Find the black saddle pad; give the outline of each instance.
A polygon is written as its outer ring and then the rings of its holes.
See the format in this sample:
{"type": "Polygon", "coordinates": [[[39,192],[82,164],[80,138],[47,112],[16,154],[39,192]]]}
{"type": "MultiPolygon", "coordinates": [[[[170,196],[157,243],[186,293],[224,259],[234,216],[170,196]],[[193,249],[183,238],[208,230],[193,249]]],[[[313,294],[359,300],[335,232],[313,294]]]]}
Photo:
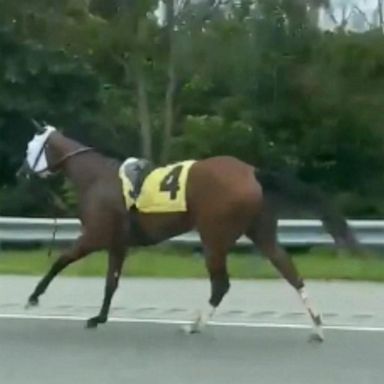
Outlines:
{"type": "Polygon", "coordinates": [[[143,183],[145,179],[148,175],[154,168],[153,164],[149,161],[145,159],[138,159],[135,161],[129,162],[124,165],[123,169],[125,176],[129,179],[133,187],[133,191],[131,192],[131,196],[134,200],[139,196],[143,183]]]}

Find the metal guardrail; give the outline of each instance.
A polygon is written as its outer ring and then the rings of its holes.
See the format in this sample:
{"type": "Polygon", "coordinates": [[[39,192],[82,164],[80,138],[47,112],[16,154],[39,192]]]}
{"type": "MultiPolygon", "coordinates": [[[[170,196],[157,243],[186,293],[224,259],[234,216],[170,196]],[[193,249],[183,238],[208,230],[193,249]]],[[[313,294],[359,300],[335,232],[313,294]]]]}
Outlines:
{"type": "MultiPolygon", "coordinates": [[[[54,219],[12,217],[0,217],[0,243],[14,244],[29,243],[46,243],[51,241],[54,227],[54,219]]],[[[304,247],[319,245],[329,245],[333,243],[331,236],[323,229],[321,221],[317,220],[280,220],[278,231],[279,243],[285,246],[304,247]]],[[[384,220],[353,220],[348,222],[355,232],[358,238],[362,244],[370,246],[384,246],[384,220]]],[[[79,220],[75,219],[58,219],[57,226],[56,241],[60,243],[73,241],[80,234],[81,226],[79,220]]],[[[173,238],[167,241],[174,244],[190,246],[199,246],[200,242],[199,235],[195,232],[191,232],[173,238]]],[[[252,244],[247,238],[243,237],[239,239],[237,244],[243,246],[249,246],[252,244]]]]}

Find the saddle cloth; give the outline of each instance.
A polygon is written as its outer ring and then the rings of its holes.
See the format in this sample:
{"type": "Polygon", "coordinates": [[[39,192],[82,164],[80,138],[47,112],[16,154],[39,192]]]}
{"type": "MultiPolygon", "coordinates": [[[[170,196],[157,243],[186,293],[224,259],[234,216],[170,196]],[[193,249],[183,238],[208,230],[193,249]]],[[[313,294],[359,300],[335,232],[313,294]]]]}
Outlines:
{"type": "Polygon", "coordinates": [[[122,188],[126,206],[128,210],[136,205],[137,210],[144,213],[170,213],[183,212],[187,211],[186,192],[186,186],[190,169],[195,162],[194,160],[189,160],[175,163],[153,169],[149,169],[138,162],[142,160],[130,158],[126,160],[120,168],[119,174],[122,184],[122,188]],[[136,169],[136,172],[132,172],[132,167],[136,169]]]}

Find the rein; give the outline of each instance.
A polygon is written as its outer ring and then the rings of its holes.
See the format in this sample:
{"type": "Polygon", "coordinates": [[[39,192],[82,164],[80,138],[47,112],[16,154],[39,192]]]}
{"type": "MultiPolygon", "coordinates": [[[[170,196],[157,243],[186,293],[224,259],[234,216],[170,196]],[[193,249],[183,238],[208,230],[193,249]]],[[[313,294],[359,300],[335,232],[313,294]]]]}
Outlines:
{"type": "MultiPolygon", "coordinates": [[[[59,167],[66,161],[71,158],[76,156],[87,152],[94,151],[94,148],[88,147],[84,147],[86,148],[81,148],[71,152],[65,155],[60,159],[53,165],[52,166],[48,166],[42,170],[38,171],[33,171],[38,174],[41,173],[55,169],[59,167]]],[[[44,151],[45,146],[45,144],[42,148],[43,148],[44,151]]],[[[38,154],[40,155],[39,157],[42,155],[38,154]]]]}
{"type": "MultiPolygon", "coordinates": [[[[71,158],[84,153],[89,152],[95,150],[90,147],[84,147],[86,148],[81,148],[71,152],[65,155],[60,159],[52,166],[48,166],[44,169],[37,172],[34,173],[42,173],[48,171],[56,169],[62,165],[66,161],[71,158]]],[[[52,254],[58,228],[57,217],[57,211],[54,218],[54,226],[51,240],[48,251],[48,257],[50,258],[52,254]]],[[[46,146],[47,140],[42,147],[35,162],[34,167],[36,165],[46,146]]],[[[52,196],[53,194],[49,189],[49,192],[52,196]]]]}
{"type": "Polygon", "coordinates": [[[81,148],[77,150],[71,152],[65,155],[60,159],[56,162],[52,168],[54,169],[60,166],[66,161],[71,158],[77,156],[77,155],[92,151],[94,151],[94,148],[88,147],[84,147],[86,148],[81,148]]]}

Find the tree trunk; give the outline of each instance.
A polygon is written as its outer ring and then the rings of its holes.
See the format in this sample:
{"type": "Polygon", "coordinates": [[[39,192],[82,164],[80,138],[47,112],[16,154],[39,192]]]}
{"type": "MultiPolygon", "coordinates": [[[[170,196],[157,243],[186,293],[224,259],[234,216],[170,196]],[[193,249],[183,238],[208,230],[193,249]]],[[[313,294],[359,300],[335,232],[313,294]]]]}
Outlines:
{"type": "Polygon", "coordinates": [[[319,26],[319,23],[320,11],[319,7],[315,6],[316,5],[311,5],[309,8],[308,14],[309,20],[311,27],[316,28],[320,27],[319,26]]]}
{"type": "Polygon", "coordinates": [[[143,48],[146,42],[145,23],[147,21],[138,19],[136,27],[137,39],[137,45],[138,49],[134,57],[134,64],[136,73],[137,89],[138,114],[140,126],[141,140],[142,148],[141,155],[148,160],[153,160],[152,145],[152,136],[150,112],[148,96],[148,91],[147,76],[145,70],[143,48]]]}
{"type": "Polygon", "coordinates": [[[141,155],[148,160],[152,160],[152,147],[151,126],[149,106],[148,100],[147,87],[147,81],[143,66],[143,64],[139,57],[136,61],[136,74],[137,84],[138,106],[138,114],[140,126],[142,148],[141,155]]]}
{"type": "Polygon", "coordinates": [[[168,34],[169,54],[167,74],[167,87],[165,96],[164,115],[164,123],[163,146],[160,160],[163,164],[167,162],[169,158],[170,147],[174,122],[174,98],[176,86],[176,73],[174,31],[175,21],[174,0],[167,0],[166,7],[166,19],[168,34]]]}
{"type": "Polygon", "coordinates": [[[383,33],[384,20],[383,13],[383,0],[378,0],[378,9],[379,27],[381,32],[383,33]]]}

